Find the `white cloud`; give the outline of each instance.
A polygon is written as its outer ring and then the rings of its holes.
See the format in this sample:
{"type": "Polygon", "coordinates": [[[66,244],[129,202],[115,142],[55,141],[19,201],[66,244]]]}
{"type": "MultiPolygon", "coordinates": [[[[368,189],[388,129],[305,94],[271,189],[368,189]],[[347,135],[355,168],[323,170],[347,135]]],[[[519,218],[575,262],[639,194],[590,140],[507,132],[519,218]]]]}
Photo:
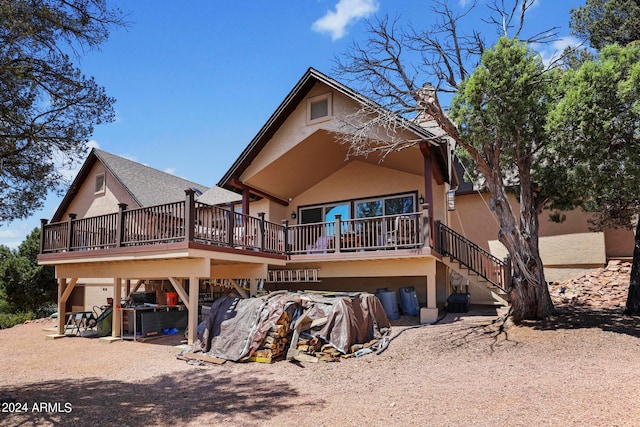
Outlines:
{"type": "Polygon", "coordinates": [[[90,149],[95,148],[99,149],[100,147],[98,142],[94,140],[89,140],[87,143],[87,147],[90,149]]]}
{"type": "Polygon", "coordinates": [[[548,45],[546,49],[540,50],[540,54],[542,58],[544,64],[547,66],[551,65],[554,61],[558,60],[560,56],[567,47],[576,47],[582,44],[582,42],[576,38],[569,36],[565,36],[567,37],[562,37],[556,40],[552,43],[548,45]]]}
{"type": "Polygon", "coordinates": [[[565,48],[569,47],[573,47],[577,46],[581,44],[581,41],[574,37],[568,36],[560,38],[552,43],[552,47],[557,51],[562,52],[565,48]]]}
{"type": "Polygon", "coordinates": [[[346,33],[346,27],[354,21],[360,19],[365,18],[376,12],[380,6],[376,0],[339,0],[335,7],[335,11],[328,11],[324,16],[313,23],[312,29],[317,32],[330,34],[333,40],[341,39],[346,33]]]}
{"type": "Polygon", "coordinates": [[[176,169],[175,167],[169,167],[165,169],[164,172],[173,175],[175,175],[176,169]]]}
{"type": "Polygon", "coordinates": [[[459,3],[460,7],[464,8],[465,7],[472,2],[470,1],[472,0],[459,0],[459,3]]]}
{"type": "Polygon", "coordinates": [[[17,233],[17,232],[13,230],[6,229],[4,230],[0,230],[0,239],[14,239],[20,237],[22,237],[21,233],[17,233]]]}

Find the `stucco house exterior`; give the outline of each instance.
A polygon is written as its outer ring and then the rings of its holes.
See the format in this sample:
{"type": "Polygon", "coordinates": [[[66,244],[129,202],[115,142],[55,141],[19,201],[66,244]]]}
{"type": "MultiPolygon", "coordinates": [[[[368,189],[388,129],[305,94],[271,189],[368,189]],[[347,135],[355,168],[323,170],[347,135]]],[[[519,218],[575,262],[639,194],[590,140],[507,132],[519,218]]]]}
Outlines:
{"type": "MultiPolygon", "coordinates": [[[[40,263],[55,266],[59,289],[59,307],[72,312],[75,305],[86,304],[86,293],[121,301],[130,291],[141,288],[176,292],[188,311],[188,340],[194,342],[202,298],[229,287],[246,297],[272,290],[374,291],[414,288],[420,305],[420,322],[432,323],[451,293],[452,276],[460,283],[469,284],[472,302],[486,304],[507,304],[505,294],[510,272],[509,259],[491,254],[491,233],[469,233],[478,243],[464,237],[470,229],[483,228],[480,217],[463,217],[448,208],[453,188],[459,187],[448,140],[417,124],[397,116],[399,133],[416,141],[415,146],[389,154],[382,162],[377,156],[347,157],[347,147],[335,141],[338,133],[345,132],[344,119],[364,105],[380,108],[358,93],[314,69],[309,68],[215,187],[207,188],[99,150],[92,151],[51,222],[43,221],[40,263]],[[74,288],[85,287],[85,296],[74,300],[74,288]]],[[[475,200],[459,197],[457,209],[473,212],[475,200]]],[[[120,335],[120,316],[113,316],[112,337],[120,335]]],[[[63,332],[65,316],[60,316],[59,333],[63,332]]]]}

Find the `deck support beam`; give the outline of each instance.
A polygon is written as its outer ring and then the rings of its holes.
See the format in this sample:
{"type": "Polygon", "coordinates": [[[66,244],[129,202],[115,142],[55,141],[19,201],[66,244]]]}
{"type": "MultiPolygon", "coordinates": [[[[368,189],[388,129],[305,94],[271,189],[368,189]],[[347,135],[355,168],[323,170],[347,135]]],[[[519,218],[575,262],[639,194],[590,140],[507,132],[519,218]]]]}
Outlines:
{"type": "Polygon", "coordinates": [[[431,324],[437,321],[438,317],[438,309],[436,303],[437,296],[436,291],[436,263],[434,259],[430,259],[428,263],[428,273],[425,277],[426,293],[426,307],[422,307],[420,310],[420,324],[431,324]]]}
{"type": "Polygon", "coordinates": [[[168,279],[181,300],[185,303],[185,306],[189,300],[189,296],[186,292],[184,287],[182,279],[174,277],[168,277],[168,279]]]}
{"type": "Polygon", "coordinates": [[[199,286],[199,279],[194,276],[190,276],[189,279],[188,311],[188,333],[187,335],[188,345],[193,345],[197,339],[198,319],[198,308],[199,286]]]}
{"type": "Polygon", "coordinates": [[[65,330],[66,320],[66,303],[71,293],[77,282],[78,278],[72,278],[67,284],[67,278],[61,277],[63,278],[58,278],[58,334],[63,335],[65,330]]]}
{"type": "Polygon", "coordinates": [[[122,312],[121,308],[122,292],[122,278],[113,278],[113,303],[114,309],[112,312],[112,338],[117,338],[121,337],[121,332],[122,312]]]}

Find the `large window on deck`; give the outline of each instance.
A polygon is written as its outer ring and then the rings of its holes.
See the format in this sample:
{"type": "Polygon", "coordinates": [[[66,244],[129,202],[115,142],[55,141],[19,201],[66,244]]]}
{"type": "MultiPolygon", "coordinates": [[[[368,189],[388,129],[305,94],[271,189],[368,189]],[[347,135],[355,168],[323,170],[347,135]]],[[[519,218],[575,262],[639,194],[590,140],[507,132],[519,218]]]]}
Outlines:
{"type": "Polygon", "coordinates": [[[401,195],[397,195],[373,198],[355,201],[355,218],[367,218],[371,217],[395,215],[415,212],[416,203],[414,194],[405,194],[401,195]]]}
{"type": "Polygon", "coordinates": [[[317,206],[300,208],[300,224],[306,224],[324,222],[330,222],[334,221],[337,214],[341,215],[343,220],[351,218],[350,211],[350,203],[346,202],[339,203],[317,206]]]}

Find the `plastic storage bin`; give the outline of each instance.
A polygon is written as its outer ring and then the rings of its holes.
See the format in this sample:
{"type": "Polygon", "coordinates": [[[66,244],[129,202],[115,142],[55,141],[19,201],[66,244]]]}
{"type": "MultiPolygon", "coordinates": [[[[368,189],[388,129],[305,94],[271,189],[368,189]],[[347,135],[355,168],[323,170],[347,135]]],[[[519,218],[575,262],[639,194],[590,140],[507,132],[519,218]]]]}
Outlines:
{"type": "Polygon", "coordinates": [[[419,305],[417,295],[414,287],[404,287],[399,289],[400,299],[401,308],[404,315],[413,316],[417,316],[419,313],[419,305]]]}
{"type": "Polygon", "coordinates": [[[399,317],[399,310],[395,291],[382,291],[377,294],[377,296],[380,300],[382,304],[384,310],[389,320],[397,320],[399,317]]]}

